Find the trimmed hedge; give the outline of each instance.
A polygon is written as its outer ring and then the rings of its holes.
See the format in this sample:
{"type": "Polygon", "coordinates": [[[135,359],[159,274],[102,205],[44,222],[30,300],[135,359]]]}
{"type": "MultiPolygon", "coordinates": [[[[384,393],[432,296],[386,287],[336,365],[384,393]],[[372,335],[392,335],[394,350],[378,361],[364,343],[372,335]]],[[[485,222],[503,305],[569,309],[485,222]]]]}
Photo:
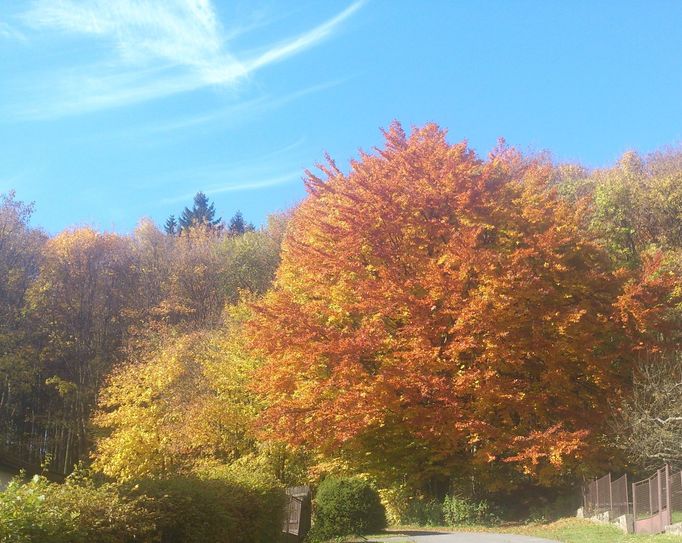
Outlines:
{"type": "Polygon", "coordinates": [[[144,496],[152,499],[163,543],[274,543],[281,537],[285,497],[282,489],[275,486],[262,484],[254,480],[248,482],[217,478],[182,477],[170,479],[150,480],[139,483],[138,491],[144,496]]]}
{"type": "Polygon", "coordinates": [[[323,541],[337,537],[375,533],[384,529],[387,523],[385,509],[375,488],[366,480],[358,478],[336,478],[330,477],[323,480],[318,489],[314,502],[314,519],[310,539],[314,541],[323,541]]]}
{"type": "Polygon", "coordinates": [[[232,477],[177,477],[160,480],[150,480],[124,486],[110,484],[96,485],[88,479],[70,480],[63,484],[52,483],[41,477],[35,477],[29,482],[13,481],[0,496],[0,543],[130,543],[134,542],[149,543],[272,543],[280,540],[283,517],[284,492],[278,485],[253,478],[240,481],[232,477]]]}

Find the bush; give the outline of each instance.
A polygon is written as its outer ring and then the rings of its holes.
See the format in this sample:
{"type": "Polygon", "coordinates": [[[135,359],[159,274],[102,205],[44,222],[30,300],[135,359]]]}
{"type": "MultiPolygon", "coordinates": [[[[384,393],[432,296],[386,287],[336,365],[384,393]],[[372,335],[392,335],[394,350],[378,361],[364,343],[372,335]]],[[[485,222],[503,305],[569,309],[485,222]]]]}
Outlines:
{"type": "Polygon", "coordinates": [[[97,487],[90,482],[68,480],[65,484],[51,483],[44,478],[36,476],[26,484],[17,479],[11,483],[4,492],[0,492],[0,543],[27,543],[40,542],[61,543],[88,543],[94,541],[101,543],[126,543],[134,541],[146,541],[155,531],[155,516],[147,507],[145,498],[124,498],[113,485],[104,485],[97,487]]]}
{"type": "Polygon", "coordinates": [[[448,526],[479,524],[488,524],[495,523],[499,521],[498,517],[492,512],[488,502],[484,500],[477,502],[464,498],[456,496],[446,496],[443,502],[442,508],[444,521],[448,526]]]}
{"type": "Polygon", "coordinates": [[[559,495],[553,499],[543,500],[530,506],[527,518],[528,522],[548,522],[557,520],[563,517],[574,516],[577,509],[580,505],[580,501],[576,499],[576,495],[571,493],[564,495],[559,495]]]}
{"type": "Polygon", "coordinates": [[[444,521],[444,511],[443,504],[435,499],[430,499],[418,498],[409,501],[408,506],[401,516],[400,523],[406,525],[431,526],[442,526],[444,521]]]}
{"type": "Polygon", "coordinates": [[[138,492],[154,499],[160,532],[164,543],[271,543],[280,539],[283,520],[285,495],[282,488],[253,474],[240,478],[217,471],[208,476],[200,477],[191,476],[157,480],[150,480],[139,483],[138,492]]]}
{"type": "Polygon", "coordinates": [[[88,478],[69,479],[65,484],[52,483],[41,477],[35,477],[29,482],[13,481],[4,492],[0,492],[0,543],[130,543],[134,542],[147,543],[271,543],[280,540],[284,509],[284,492],[280,487],[255,474],[222,473],[218,470],[204,477],[179,477],[161,480],[150,480],[124,486],[109,484],[97,486],[88,478]]]}
{"type": "Polygon", "coordinates": [[[314,522],[310,537],[313,541],[322,541],[337,537],[352,535],[361,535],[380,531],[386,527],[386,513],[375,488],[368,482],[359,478],[336,478],[328,477],[320,484],[314,502],[314,522]]]}

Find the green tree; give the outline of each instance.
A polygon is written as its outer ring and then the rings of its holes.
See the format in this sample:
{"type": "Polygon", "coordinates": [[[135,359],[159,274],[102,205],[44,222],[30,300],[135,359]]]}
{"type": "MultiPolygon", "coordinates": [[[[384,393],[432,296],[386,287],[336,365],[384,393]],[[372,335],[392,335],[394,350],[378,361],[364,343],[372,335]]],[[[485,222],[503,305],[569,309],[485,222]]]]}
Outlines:
{"type": "Polygon", "coordinates": [[[166,234],[171,235],[176,235],[178,227],[178,223],[175,217],[175,215],[171,214],[164,224],[164,230],[166,234]]]}
{"type": "Polygon", "coordinates": [[[241,211],[237,211],[234,216],[230,219],[228,227],[228,233],[231,235],[242,235],[247,232],[254,231],[255,227],[250,223],[246,223],[241,211]]]}
{"type": "Polygon", "coordinates": [[[185,207],[179,219],[178,224],[180,230],[184,231],[196,225],[205,225],[211,228],[216,228],[220,225],[221,219],[215,217],[215,208],[213,203],[209,203],[208,197],[202,192],[198,192],[194,197],[192,209],[185,207]]]}

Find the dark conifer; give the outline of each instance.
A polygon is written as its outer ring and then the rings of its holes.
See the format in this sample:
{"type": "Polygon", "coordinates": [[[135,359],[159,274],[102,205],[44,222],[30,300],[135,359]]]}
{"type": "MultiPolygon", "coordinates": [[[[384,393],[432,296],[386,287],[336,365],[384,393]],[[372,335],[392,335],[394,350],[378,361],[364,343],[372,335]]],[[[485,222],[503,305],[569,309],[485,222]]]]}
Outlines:
{"type": "Polygon", "coordinates": [[[213,203],[209,203],[207,196],[202,192],[199,192],[195,195],[192,209],[185,207],[179,219],[178,225],[180,230],[184,230],[198,224],[205,224],[212,228],[220,226],[221,218],[215,218],[215,208],[213,203]]]}
{"type": "Polygon", "coordinates": [[[172,213],[165,223],[164,228],[165,233],[169,235],[175,235],[178,230],[178,224],[176,218],[172,213]]]}

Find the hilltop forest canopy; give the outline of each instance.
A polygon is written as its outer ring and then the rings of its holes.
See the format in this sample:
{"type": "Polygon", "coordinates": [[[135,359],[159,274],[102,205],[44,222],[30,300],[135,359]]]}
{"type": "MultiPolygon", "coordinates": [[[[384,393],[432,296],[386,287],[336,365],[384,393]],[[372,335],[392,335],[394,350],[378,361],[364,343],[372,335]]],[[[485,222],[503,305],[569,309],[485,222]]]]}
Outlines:
{"type": "Polygon", "coordinates": [[[88,459],[93,441],[92,411],[106,379],[113,369],[143,350],[152,348],[162,336],[211,329],[221,324],[224,306],[235,303],[243,292],[262,293],[268,288],[279,261],[279,249],[285,217],[273,217],[266,228],[236,235],[212,222],[196,221],[180,235],[166,235],[145,218],[129,236],[97,231],[89,227],[66,230],[50,238],[28,224],[33,207],[19,202],[11,192],[0,200],[0,447],[34,464],[48,463],[53,470],[68,473],[77,462],[88,459]]]}
{"type": "Polygon", "coordinates": [[[608,444],[614,406],[629,398],[636,364],[642,355],[678,349],[680,338],[682,222],[682,153],[667,150],[644,158],[629,152],[611,169],[589,170],[579,165],[553,165],[546,157],[526,156],[502,145],[483,159],[462,143],[451,145],[438,127],[430,124],[407,135],[397,123],[387,131],[385,148],[361,156],[345,174],[330,159],[321,176],[308,172],[308,197],[288,216],[273,216],[266,227],[256,230],[238,214],[224,226],[203,194],[179,218],[170,217],[162,230],[146,219],[129,236],[78,228],[50,237],[29,225],[32,208],[9,193],[0,202],[0,447],[67,473],[79,460],[120,481],[179,472],[200,472],[211,466],[255,466],[290,484],[331,472],[369,473],[384,489],[404,485],[417,492],[495,492],[521,484],[563,486],[623,456],[608,444]]]}

